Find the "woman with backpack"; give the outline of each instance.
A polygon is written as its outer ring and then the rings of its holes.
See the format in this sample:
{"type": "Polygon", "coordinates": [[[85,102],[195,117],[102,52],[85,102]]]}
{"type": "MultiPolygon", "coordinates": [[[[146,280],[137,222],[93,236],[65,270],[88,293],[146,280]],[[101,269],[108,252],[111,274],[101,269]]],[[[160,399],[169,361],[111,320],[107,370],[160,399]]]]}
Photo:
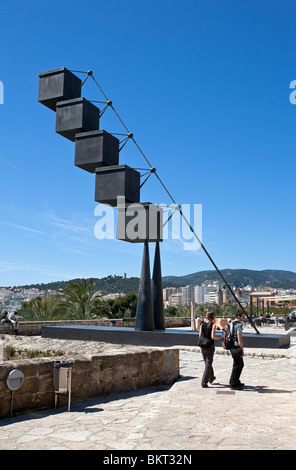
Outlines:
{"type": "Polygon", "coordinates": [[[213,312],[207,311],[205,321],[201,324],[199,334],[200,342],[201,346],[201,350],[205,364],[204,372],[202,377],[201,386],[204,388],[208,388],[208,383],[212,383],[217,378],[214,376],[213,363],[213,359],[215,350],[214,341],[216,339],[220,339],[220,337],[216,335],[216,326],[213,312]],[[208,343],[203,345],[202,343],[208,343]]]}

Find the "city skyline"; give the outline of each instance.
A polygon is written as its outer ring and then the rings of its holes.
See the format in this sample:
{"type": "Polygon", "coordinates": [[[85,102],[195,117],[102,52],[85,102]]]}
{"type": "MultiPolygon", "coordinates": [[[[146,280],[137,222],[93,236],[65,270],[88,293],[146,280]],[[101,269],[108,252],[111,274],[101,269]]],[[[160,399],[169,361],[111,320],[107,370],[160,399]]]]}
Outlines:
{"type": "MultiPolygon", "coordinates": [[[[213,304],[225,306],[231,304],[235,304],[235,301],[226,287],[221,287],[220,281],[206,281],[200,284],[193,284],[185,286],[173,286],[163,288],[163,302],[164,308],[173,307],[177,308],[186,306],[192,308],[192,305],[199,306],[203,304],[213,304]]],[[[267,307],[269,305],[284,304],[294,305],[296,297],[295,289],[277,288],[270,286],[256,287],[249,284],[243,287],[234,287],[233,289],[237,298],[244,307],[252,302],[258,303],[257,299],[267,307]]],[[[0,310],[17,311],[22,308],[22,304],[30,301],[36,298],[54,299],[62,295],[63,289],[59,288],[49,289],[45,286],[35,287],[0,287],[0,310]]],[[[114,299],[130,295],[123,291],[113,292],[107,289],[98,290],[103,300],[114,299]]]]}
{"type": "MultiPolygon", "coordinates": [[[[1,183],[0,187],[1,231],[0,284],[4,286],[52,282],[77,278],[104,277],[111,273],[127,272],[128,276],[140,277],[143,246],[115,240],[97,240],[94,232],[97,221],[93,177],[74,166],[74,145],[55,133],[54,113],[37,102],[39,72],[62,67],[82,71],[93,70],[94,75],[158,173],[178,204],[202,205],[202,241],[220,269],[279,269],[295,271],[294,241],[295,223],[293,216],[295,203],[293,177],[296,164],[294,146],[296,107],[291,98],[296,75],[294,46],[296,37],[294,22],[296,7],[293,1],[255,3],[228,1],[197,2],[189,0],[182,6],[176,0],[157,2],[157,16],[151,2],[111,1],[107,5],[92,1],[84,2],[82,22],[81,5],[75,0],[71,2],[72,10],[54,0],[51,8],[59,8],[59,18],[49,15],[45,6],[32,3],[15,8],[9,3],[2,7],[3,23],[0,34],[2,49],[0,79],[4,89],[4,100],[0,107],[1,134],[0,157],[1,183]],[[101,18],[113,18],[110,24],[101,18]]],[[[161,244],[162,275],[183,275],[214,268],[201,250],[184,251],[184,241],[172,236],[161,244]]],[[[144,186],[141,200],[168,205],[172,202],[153,174],[144,186]]],[[[121,163],[143,168],[145,163],[136,146],[128,142],[120,155],[121,163]]],[[[123,132],[119,122],[105,111],[99,128],[116,133],[123,132]]],[[[83,89],[86,98],[99,101],[101,96],[94,84],[87,81],[83,89]]],[[[151,243],[150,254],[152,265],[155,246],[151,243]]]]}

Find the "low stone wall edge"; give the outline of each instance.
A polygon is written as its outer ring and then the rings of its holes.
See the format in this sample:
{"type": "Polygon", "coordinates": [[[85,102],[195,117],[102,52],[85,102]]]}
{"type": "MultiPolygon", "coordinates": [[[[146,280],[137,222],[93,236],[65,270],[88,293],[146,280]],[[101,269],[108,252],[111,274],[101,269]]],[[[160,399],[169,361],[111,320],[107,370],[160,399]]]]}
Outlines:
{"type": "MultiPolygon", "coordinates": [[[[127,392],[160,384],[169,384],[175,382],[179,376],[179,349],[150,349],[145,351],[117,354],[111,354],[77,357],[67,357],[67,360],[72,361],[72,373],[71,402],[80,401],[89,398],[102,396],[115,393],[127,392]]],[[[64,358],[25,359],[10,361],[4,361],[0,366],[0,417],[7,417],[10,411],[11,401],[11,392],[7,386],[6,377],[12,369],[19,369],[25,374],[24,382],[20,389],[14,391],[13,402],[13,413],[22,413],[32,410],[54,407],[54,362],[64,358]]],[[[60,405],[66,404],[67,396],[59,396],[60,405]]]]}

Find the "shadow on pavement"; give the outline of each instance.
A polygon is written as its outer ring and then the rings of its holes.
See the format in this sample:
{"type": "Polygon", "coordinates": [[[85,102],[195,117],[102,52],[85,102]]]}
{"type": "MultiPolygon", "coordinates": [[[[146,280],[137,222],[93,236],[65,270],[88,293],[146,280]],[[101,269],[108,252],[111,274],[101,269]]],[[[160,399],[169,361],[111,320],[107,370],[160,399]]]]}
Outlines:
{"type": "MultiPolygon", "coordinates": [[[[90,413],[101,412],[105,410],[101,406],[106,403],[138,397],[156,393],[168,391],[175,383],[167,384],[161,384],[141,389],[104,396],[100,396],[86,399],[82,401],[71,402],[70,413],[90,413]]],[[[15,415],[11,417],[0,419],[0,427],[12,424],[19,422],[23,422],[34,419],[41,419],[45,417],[58,415],[67,412],[68,414],[67,407],[62,405],[55,408],[48,408],[43,410],[29,411],[20,415],[15,415]]]]}
{"type": "MultiPolygon", "coordinates": [[[[243,391],[251,392],[264,393],[268,393],[272,394],[273,393],[277,393],[281,394],[281,393],[285,394],[290,393],[294,393],[296,390],[288,390],[269,388],[268,386],[260,385],[257,386],[245,385],[242,390],[243,391]]],[[[216,382],[211,385],[211,388],[221,389],[226,390],[226,389],[231,390],[230,386],[227,384],[221,384],[217,382],[216,382]]]]}

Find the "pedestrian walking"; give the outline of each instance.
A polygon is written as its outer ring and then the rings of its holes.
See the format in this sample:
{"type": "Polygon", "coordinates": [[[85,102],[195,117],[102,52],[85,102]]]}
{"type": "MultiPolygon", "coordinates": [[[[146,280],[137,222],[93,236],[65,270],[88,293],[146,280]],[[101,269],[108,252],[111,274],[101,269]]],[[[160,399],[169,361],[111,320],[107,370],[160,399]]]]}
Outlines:
{"type": "Polygon", "coordinates": [[[207,311],[205,320],[201,324],[199,334],[199,338],[203,337],[208,339],[208,347],[201,347],[201,350],[205,364],[205,368],[203,374],[201,382],[201,386],[204,388],[208,388],[208,383],[212,383],[216,378],[214,375],[213,365],[213,361],[215,349],[214,342],[215,339],[220,339],[220,337],[216,335],[216,326],[213,312],[207,311]]]}
{"type": "Polygon", "coordinates": [[[243,311],[238,311],[236,315],[236,319],[232,321],[233,325],[233,346],[230,350],[233,360],[233,364],[232,371],[229,384],[232,390],[240,390],[244,388],[244,384],[240,382],[240,377],[244,366],[244,362],[243,358],[244,354],[243,341],[242,334],[243,326],[243,322],[245,318],[245,315],[243,311]]]}

